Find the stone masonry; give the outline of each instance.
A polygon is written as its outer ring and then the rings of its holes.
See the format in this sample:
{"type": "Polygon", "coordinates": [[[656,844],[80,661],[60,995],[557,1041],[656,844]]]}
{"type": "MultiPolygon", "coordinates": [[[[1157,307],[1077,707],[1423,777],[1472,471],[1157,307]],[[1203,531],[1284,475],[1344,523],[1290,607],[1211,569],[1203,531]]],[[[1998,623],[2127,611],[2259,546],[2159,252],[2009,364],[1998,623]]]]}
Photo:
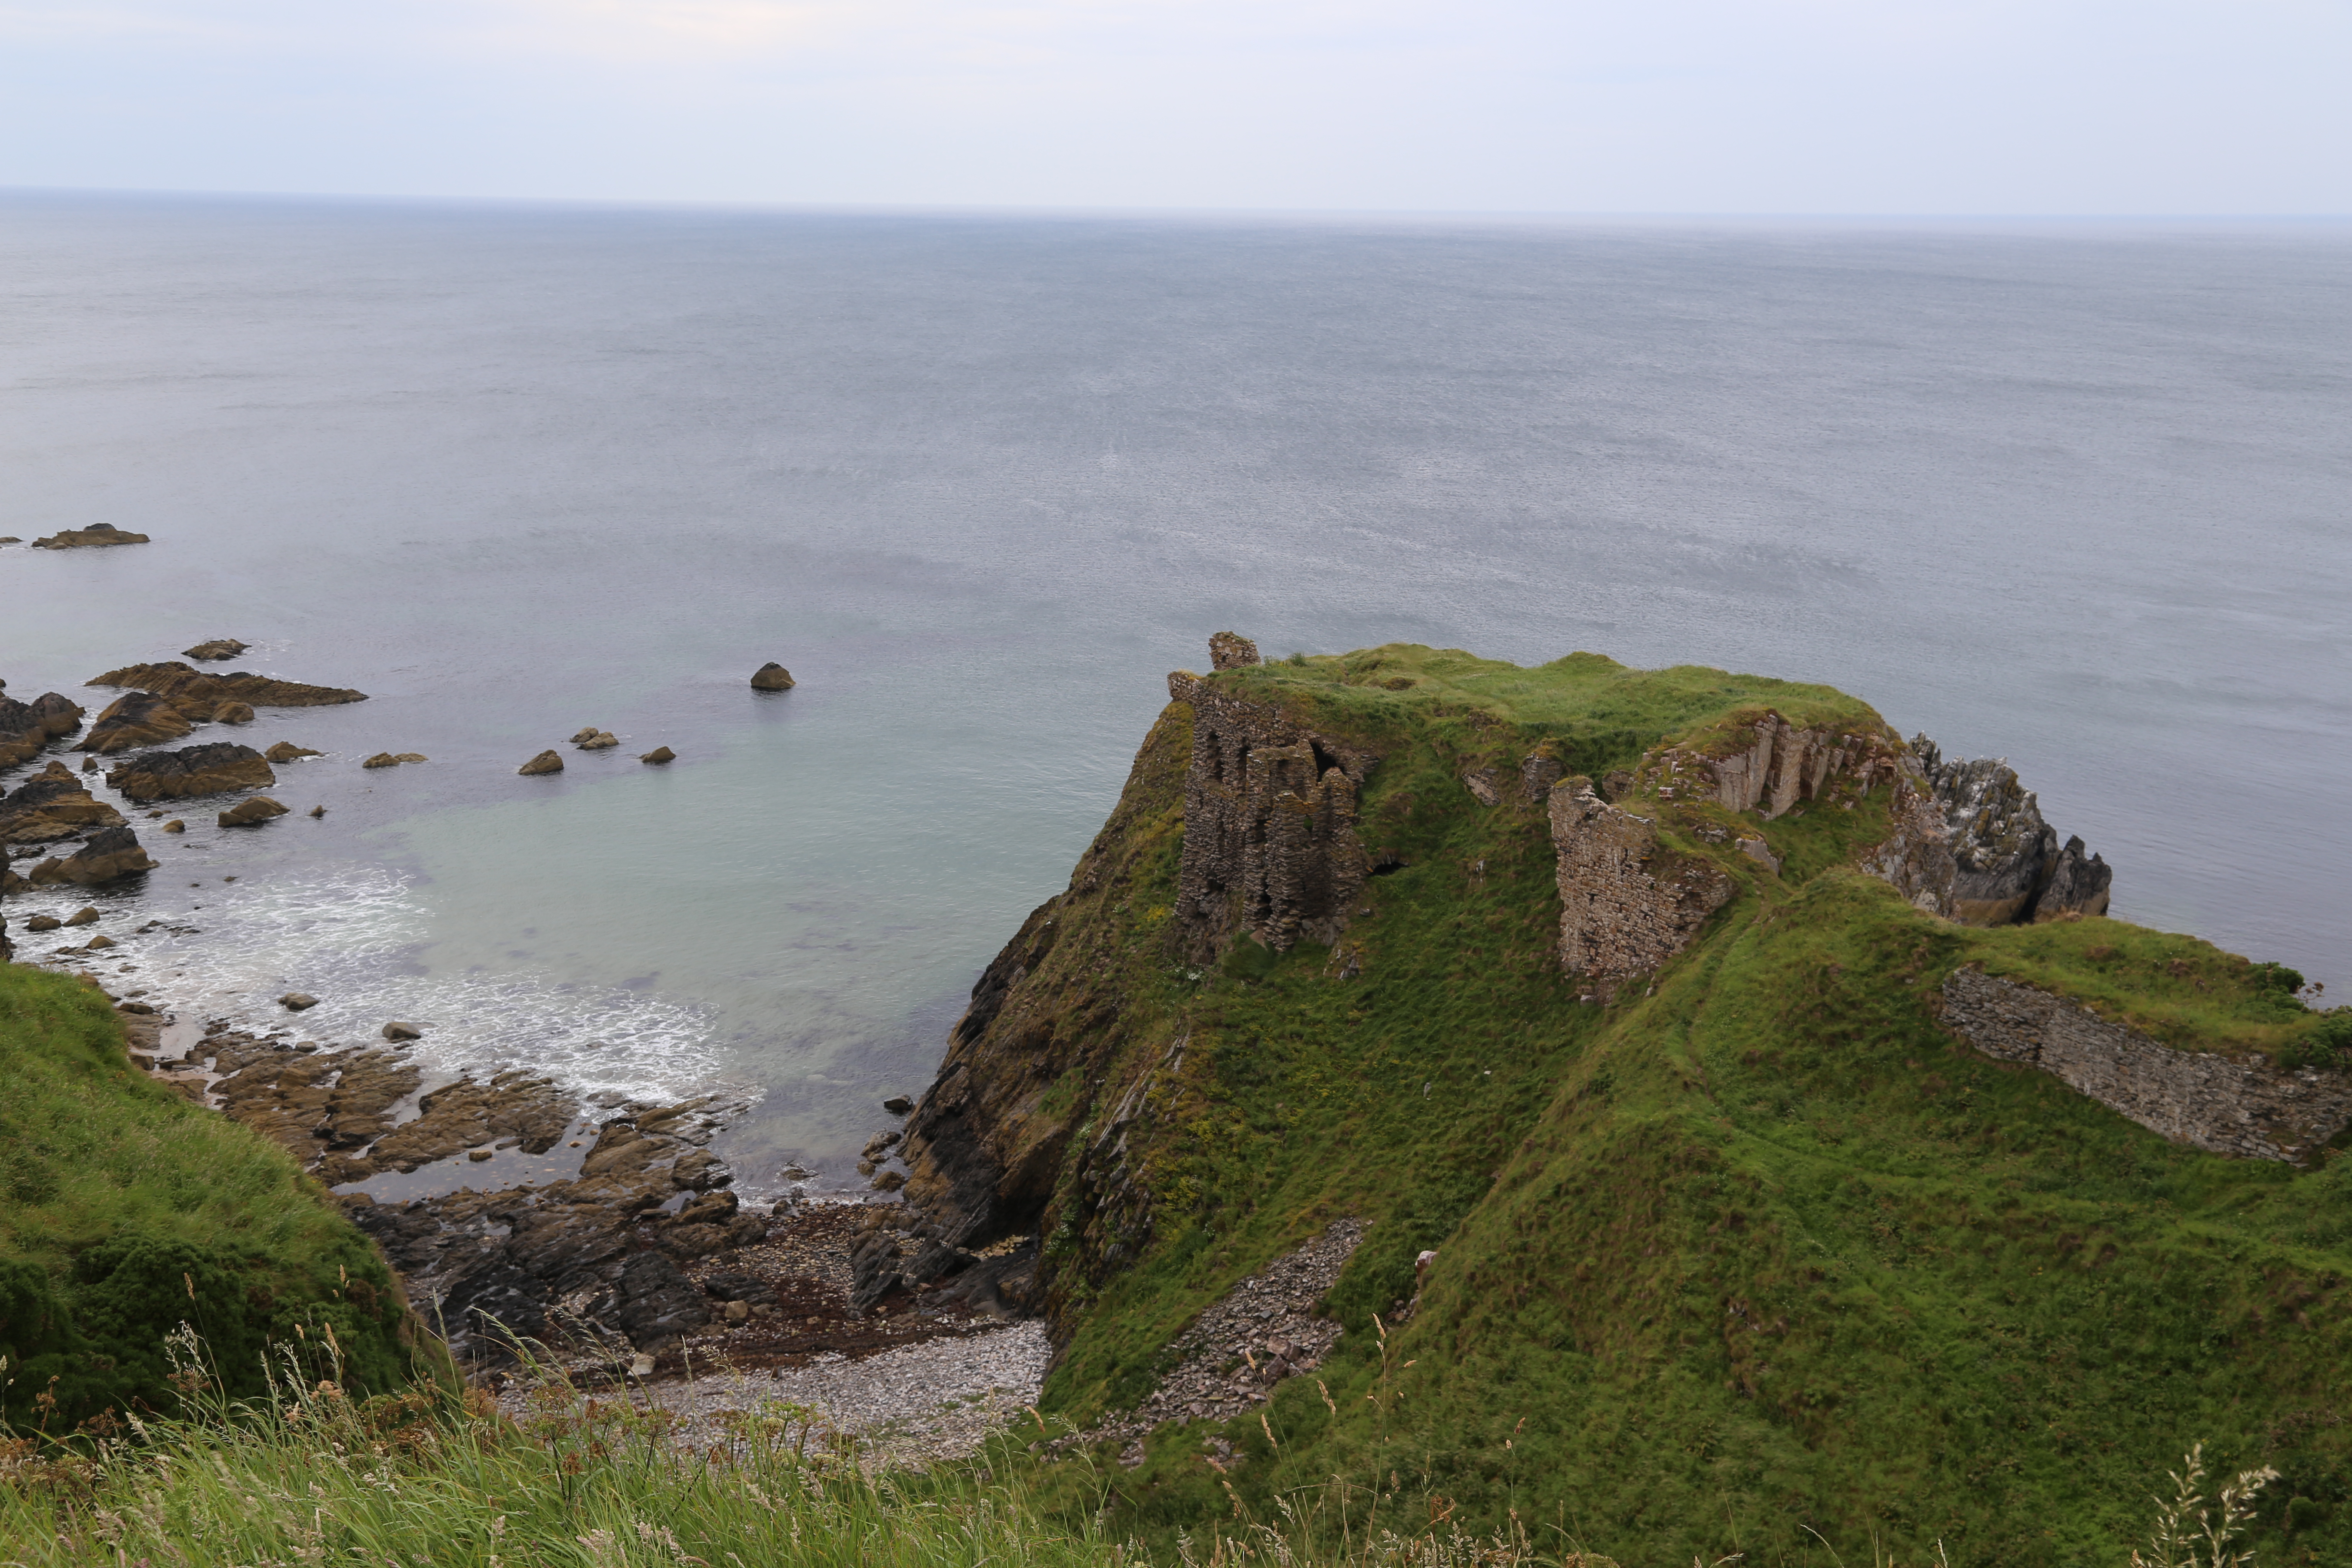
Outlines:
{"type": "Polygon", "coordinates": [[[1976,1048],[1996,1058],[2029,1063],[2172,1142],[2224,1155],[2305,1163],[2352,1121],[2352,1079],[2312,1068],[2285,1072],[2255,1054],[2239,1059],[2219,1054],[2179,1050],[2037,988],[1962,968],[1944,984],[1945,1022],[1976,1048]]]}
{"type": "Polygon", "coordinates": [[[1600,800],[1588,781],[1578,777],[1553,786],[1549,796],[1550,829],[1558,858],[1558,885],[1562,905],[1560,954],[1565,971],[1592,983],[1604,997],[1622,980],[1654,970],[1691,941],[1708,916],[1728,900],[1735,889],[1731,878],[1706,859],[1677,855],[1660,847],[1652,823],[1600,800]]]}
{"type": "Polygon", "coordinates": [[[1359,791],[1377,758],[1327,737],[1312,734],[1276,709],[1220,691],[1210,680],[1181,670],[1169,677],[1171,697],[1193,710],[1193,750],[1185,782],[1184,835],[1176,913],[1181,943],[1197,959],[1211,956],[1235,925],[1275,952],[1287,951],[1302,938],[1328,944],[1341,932],[1370,870],[1357,830],[1359,791]]]}

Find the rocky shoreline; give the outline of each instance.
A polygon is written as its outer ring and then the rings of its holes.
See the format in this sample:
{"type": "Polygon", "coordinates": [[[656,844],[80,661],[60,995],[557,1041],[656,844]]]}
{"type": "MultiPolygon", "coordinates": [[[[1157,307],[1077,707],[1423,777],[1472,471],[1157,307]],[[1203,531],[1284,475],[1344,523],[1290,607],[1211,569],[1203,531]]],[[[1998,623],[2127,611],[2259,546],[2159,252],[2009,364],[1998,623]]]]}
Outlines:
{"type": "MultiPolygon", "coordinates": [[[[1035,1364],[981,1404],[1034,1402],[1046,1353],[1042,1339],[1017,1355],[994,1348],[966,1365],[952,1342],[1002,1335],[1014,1309],[1006,1298],[900,1290],[853,1300],[854,1257],[897,1236],[896,1173],[883,1174],[868,1202],[789,1197],[770,1206],[744,1204],[710,1140],[746,1102],[719,1095],[661,1103],[607,1093],[583,1099],[544,1074],[437,1072],[419,1052],[416,1028],[388,1023],[380,1040],[335,1041],[247,1017],[178,1018],[156,989],[191,994],[184,970],[160,983],[139,978],[144,937],[194,932],[160,921],[99,932],[100,910],[39,915],[18,931],[60,931],[68,941],[28,959],[103,986],[117,1005],[134,1064],[194,1101],[228,1116],[283,1146],[380,1247],[416,1310],[474,1373],[499,1380],[544,1357],[589,1385],[618,1377],[658,1389],[696,1369],[769,1379],[808,1374],[839,1394],[856,1367],[926,1346],[919,1385],[946,1387],[1035,1364]]],[[[126,811],[231,795],[223,826],[281,816],[274,768],[320,754],[285,740],[265,751],[226,741],[169,748],[203,723],[248,723],[255,710],[360,702],[362,692],[172,663],[127,665],[90,682],[124,690],[84,729],[84,707],[56,692],[26,703],[0,697],[0,769],[34,763],[54,745],[90,753],[79,772],[59,759],[0,795],[0,891],[17,894],[58,884],[127,886],[159,864],[139,843],[126,811]],[[99,769],[122,810],[92,793],[99,769]]],[[[185,649],[187,659],[226,660],[247,646],[223,637],[185,649]]],[[[795,683],[772,663],[753,677],[754,690],[782,694],[795,683]]],[[[870,1178],[898,1133],[886,1131],[870,1143],[858,1173],[870,1178]]],[[[572,738],[581,751],[613,750],[611,732],[591,726],[572,738]]],[[[318,998],[289,992],[281,1019],[295,1023],[318,998]]],[[[898,1423],[862,1397],[854,1426],[898,1423]]],[[[386,751],[362,767],[426,760],[386,751]]],[[[7,921],[0,917],[0,961],[10,956],[7,921]]],[[[673,761],[666,745],[642,760],[673,761]]]]}

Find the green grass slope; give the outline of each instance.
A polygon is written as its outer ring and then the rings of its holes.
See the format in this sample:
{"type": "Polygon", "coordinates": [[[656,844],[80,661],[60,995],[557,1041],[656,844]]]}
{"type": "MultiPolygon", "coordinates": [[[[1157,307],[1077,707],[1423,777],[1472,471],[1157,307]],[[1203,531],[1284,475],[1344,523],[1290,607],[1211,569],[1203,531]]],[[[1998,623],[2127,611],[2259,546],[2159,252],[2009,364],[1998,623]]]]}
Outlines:
{"type": "Polygon", "coordinates": [[[67,1434],[91,1416],[179,1407],[163,1338],[184,1321],[201,1335],[220,1384],[232,1397],[263,1393],[262,1357],[273,1342],[311,1352],[339,1345],[346,1384],[360,1391],[391,1390],[411,1375],[413,1328],[389,1273],[372,1247],[279,1148],[152,1081],[129,1064],[120,1025],[102,994],[83,981],[20,965],[0,964],[0,1355],[7,1358],[0,1415],[20,1433],[67,1434]]]}
{"type": "Polygon", "coordinates": [[[1118,1516],[1147,1531],[1195,1524],[1334,1479],[1443,1498],[1481,1529],[1519,1519],[1634,1564],[1745,1551],[1750,1562],[1821,1561],[1815,1530],[1853,1560],[1877,1540],[1909,1560],[1946,1542],[1954,1563],[2121,1562],[2154,1477],[2199,1437],[2221,1463],[2279,1467],[2260,1522],[2265,1562],[2340,1561],[2352,1548],[2351,1161],[2305,1172],[2178,1149],[2041,1074],[1976,1057],[1937,1026],[1937,986],[1963,963],[2059,989],[2189,1047],[2333,1058],[2330,1018],[2305,1012],[2277,972],[2182,938],[2099,919],[1987,932],[1931,919],[1846,864],[1886,832],[1886,795],[1760,825],[1784,868],[1779,876],[1697,836],[1714,806],[1656,810],[1670,847],[1716,858],[1742,889],[1646,994],[1594,1006],[1558,970],[1553,853],[1539,805],[1477,805],[1459,779],[1546,744],[1575,773],[1624,769],[1663,739],[1729,735],[1768,705],[1798,723],[1884,731],[1866,706],[1832,691],[1703,669],[1638,672],[1587,654],[1527,670],[1448,651],[1394,647],[1215,677],[1382,754],[1361,800],[1366,846],[1403,868],[1375,879],[1338,955],[1307,945],[1277,957],[1244,941],[1213,966],[1170,957],[1191,710],[1173,704],[1148,739],[1120,805],[1066,892],[1024,931],[1038,942],[1007,1047],[1059,1071],[1027,1101],[1033,1147],[1061,1151],[1061,1184],[1043,1220],[1056,1320],[1070,1335],[1046,1407],[1084,1425],[1149,1391],[1173,1338],[1236,1280],[1346,1214],[1370,1226],[1330,1301],[1349,1332],[1318,1375],[1280,1384],[1266,1415],[1218,1429],[1240,1452],[1222,1476],[1202,1458],[1202,1429],[1164,1428],[1138,1469],[1063,1468],[1073,1508],[1107,1484],[1118,1516]],[[1088,1156],[1101,1116],[1152,1071],[1116,1184],[1088,1156]],[[1418,1310],[1381,1339],[1425,1247],[1439,1252],[1418,1310]]]}

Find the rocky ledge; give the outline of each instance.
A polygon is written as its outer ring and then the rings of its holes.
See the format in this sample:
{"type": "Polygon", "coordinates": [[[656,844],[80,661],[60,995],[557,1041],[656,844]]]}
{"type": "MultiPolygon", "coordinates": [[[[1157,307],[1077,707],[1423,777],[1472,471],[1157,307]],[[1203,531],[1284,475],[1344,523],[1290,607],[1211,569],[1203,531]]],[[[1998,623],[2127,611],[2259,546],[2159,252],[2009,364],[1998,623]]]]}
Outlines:
{"type": "Polygon", "coordinates": [[[86,529],[62,531],[58,533],[35,540],[31,548],[56,550],[122,545],[151,542],[150,535],[125,531],[108,524],[99,524],[86,529]]]}
{"type": "Polygon", "coordinates": [[[130,689],[173,700],[211,706],[227,702],[278,707],[336,705],[367,700],[366,694],[353,689],[327,688],[243,672],[220,674],[200,671],[184,663],[174,661],[129,666],[104,673],[87,683],[91,686],[130,689]]]}
{"type": "Polygon", "coordinates": [[[52,761],[44,771],[25,781],[15,791],[0,796],[0,845],[42,844],[125,825],[125,820],[112,805],[94,798],[79,776],[61,763],[52,761]]]}
{"type": "Polygon", "coordinates": [[[70,857],[44,858],[25,879],[34,887],[62,883],[93,886],[152,870],[158,865],[141,847],[132,830],[128,826],[111,826],[96,834],[70,857]]]}
{"type": "Polygon", "coordinates": [[[0,768],[15,766],[33,758],[51,742],[70,734],[80,727],[84,710],[58,693],[50,692],[27,704],[0,695],[0,768]]]}
{"type": "Polygon", "coordinates": [[[276,785],[277,777],[261,753],[248,746],[228,742],[215,742],[170,751],[149,752],[124,761],[107,772],[106,782],[128,798],[142,804],[276,785]]]}

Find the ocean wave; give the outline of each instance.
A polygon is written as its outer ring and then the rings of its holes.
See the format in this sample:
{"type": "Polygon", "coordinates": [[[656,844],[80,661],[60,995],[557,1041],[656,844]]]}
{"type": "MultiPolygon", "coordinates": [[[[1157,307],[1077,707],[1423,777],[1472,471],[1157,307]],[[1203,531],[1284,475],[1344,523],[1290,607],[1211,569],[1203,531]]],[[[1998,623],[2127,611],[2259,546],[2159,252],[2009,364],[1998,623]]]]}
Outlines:
{"type": "Polygon", "coordinates": [[[412,1054],[428,1070],[481,1075],[515,1068],[542,1072],[587,1096],[609,1092],[640,1099],[670,1100],[717,1090],[744,1093],[726,1072],[705,1010],[625,988],[572,985],[526,973],[436,973],[430,965],[433,912],[406,875],[386,868],[352,867],[296,879],[244,883],[211,890],[194,931],[153,933],[163,944],[142,954],[149,963],[177,973],[148,976],[146,984],[184,1016],[225,1017],[262,1031],[289,1026],[323,1043],[362,1043],[377,1038],[388,1021],[410,1022],[424,1031],[412,1054]],[[318,996],[317,1007],[289,1016],[274,1000],[290,989],[318,996]]]}

